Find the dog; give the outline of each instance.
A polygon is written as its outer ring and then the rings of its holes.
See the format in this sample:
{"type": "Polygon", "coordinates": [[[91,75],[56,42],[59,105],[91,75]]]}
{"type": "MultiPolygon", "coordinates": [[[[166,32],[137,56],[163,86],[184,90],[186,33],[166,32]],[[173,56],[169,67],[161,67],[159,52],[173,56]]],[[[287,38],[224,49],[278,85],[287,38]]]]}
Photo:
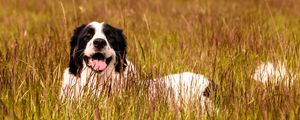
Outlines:
{"type": "Polygon", "coordinates": [[[254,72],[251,76],[252,79],[261,83],[266,84],[283,84],[287,86],[289,85],[293,85],[294,82],[296,78],[296,75],[290,70],[289,70],[286,68],[284,63],[280,62],[277,64],[273,64],[272,62],[266,61],[257,66],[257,67],[254,72]]]}
{"type": "MultiPolygon", "coordinates": [[[[127,81],[129,77],[133,78],[137,78],[137,74],[134,66],[126,57],[126,51],[127,43],[126,38],[121,29],[112,26],[106,23],[93,22],[81,25],[75,29],[70,42],[70,59],[68,68],[64,70],[62,86],[60,95],[62,99],[76,99],[81,97],[86,94],[92,95],[96,97],[100,95],[107,88],[110,93],[121,88],[127,81]]],[[[185,73],[173,74],[160,78],[149,80],[150,84],[149,88],[150,98],[160,94],[157,89],[157,86],[163,87],[163,90],[170,92],[173,94],[174,101],[180,104],[181,98],[183,104],[188,103],[191,99],[195,98],[200,101],[200,104],[203,109],[208,109],[211,103],[209,96],[210,91],[215,89],[214,86],[212,90],[209,86],[214,85],[212,82],[202,75],[188,72],[183,72],[185,73]]],[[[169,96],[168,101],[173,100],[169,96]]]]}
{"type": "Polygon", "coordinates": [[[135,76],[135,69],[133,65],[126,57],[126,49],[127,45],[126,38],[121,29],[112,26],[104,22],[100,23],[95,21],[88,24],[84,24],[80,26],[75,29],[72,37],[70,43],[70,59],[68,68],[64,70],[61,94],[60,96],[63,98],[71,98],[69,99],[77,98],[83,95],[83,92],[89,93],[93,95],[99,96],[100,92],[98,91],[102,91],[104,85],[108,85],[109,89],[112,88],[118,88],[117,86],[124,84],[124,80],[129,76],[135,76]],[[87,90],[83,90],[86,86],[87,90]]]}

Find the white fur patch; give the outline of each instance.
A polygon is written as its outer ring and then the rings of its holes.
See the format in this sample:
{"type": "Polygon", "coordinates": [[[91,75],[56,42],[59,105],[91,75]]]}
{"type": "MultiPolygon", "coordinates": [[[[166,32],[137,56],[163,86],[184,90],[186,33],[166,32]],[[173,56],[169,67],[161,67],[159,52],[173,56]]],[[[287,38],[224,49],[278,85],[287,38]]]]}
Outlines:
{"type": "Polygon", "coordinates": [[[282,83],[282,82],[286,85],[293,84],[293,83],[296,78],[296,77],[291,71],[287,70],[284,64],[282,63],[280,63],[276,65],[270,62],[266,62],[261,64],[255,69],[253,76],[252,74],[252,79],[253,79],[260,82],[265,83],[263,84],[270,83],[274,84],[277,83],[282,83]]]}
{"type": "Polygon", "coordinates": [[[127,60],[128,65],[122,74],[115,72],[114,67],[114,66],[110,67],[108,67],[112,69],[107,69],[101,73],[95,73],[92,69],[88,67],[84,67],[80,75],[80,77],[75,76],[71,74],[70,75],[69,68],[68,68],[64,70],[63,79],[60,97],[63,99],[75,99],[80,98],[85,94],[89,94],[97,96],[99,96],[103,89],[102,89],[105,82],[111,85],[112,89],[118,89],[118,86],[121,85],[126,81],[128,76],[132,77],[136,77],[136,75],[135,68],[131,62],[127,60]]]}
{"type": "Polygon", "coordinates": [[[174,74],[168,75],[164,77],[152,80],[152,82],[150,82],[150,92],[155,92],[149,94],[160,94],[155,89],[157,85],[165,87],[166,88],[162,90],[168,90],[173,96],[169,98],[168,99],[172,101],[174,100],[180,107],[181,103],[181,99],[183,104],[187,104],[188,103],[192,100],[199,100],[202,108],[202,110],[207,110],[211,107],[211,102],[209,98],[208,98],[203,95],[207,87],[209,86],[210,82],[207,78],[202,75],[189,72],[183,72],[185,73],[174,74]],[[174,98],[174,99],[171,98],[175,97],[174,98]]]}

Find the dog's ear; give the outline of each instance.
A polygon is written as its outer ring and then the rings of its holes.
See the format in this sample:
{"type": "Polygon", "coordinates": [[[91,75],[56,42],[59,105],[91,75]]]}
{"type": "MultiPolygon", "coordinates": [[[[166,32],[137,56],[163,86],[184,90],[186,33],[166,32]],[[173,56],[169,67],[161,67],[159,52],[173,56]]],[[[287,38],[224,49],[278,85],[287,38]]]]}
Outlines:
{"type": "Polygon", "coordinates": [[[82,63],[82,57],[79,57],[80,54],[78,50],[77,51],[78,47],[78,40],[81,32],[86,26],[87,25],[83,24],[82,25],[78,27],[74,30],[73,35],[70,40],[70,54],[69,69],[70,73],[76,76],[78,75],[78,74],[81,70],[83,66],[82,63]]]}
{"type": "Polygon", "coordinates": [[[109,42],[111,46],[114,50],[116,53],[116,59],[115,68],[116,72],[120,72],[126,68],[127,67],[126,52],[127,43],[126,40],[126,36],[124,35],[122,30],[114,27],[108,24],[105,24],[104,31],[104,33],[109,42]]]}
{"type": "Polygon", "coordinates": [[[116,61],[115,68],[116,72],[121,72],[123,69],[124,71],[127,66],[126,51],[127,44],[126,41],[126,36],[124,35],[122,30],[120,29],[116,29],[116,38],[119,43],[120,43],[118,47],[119,47],[119,51],[116,51],[116,61]]]}

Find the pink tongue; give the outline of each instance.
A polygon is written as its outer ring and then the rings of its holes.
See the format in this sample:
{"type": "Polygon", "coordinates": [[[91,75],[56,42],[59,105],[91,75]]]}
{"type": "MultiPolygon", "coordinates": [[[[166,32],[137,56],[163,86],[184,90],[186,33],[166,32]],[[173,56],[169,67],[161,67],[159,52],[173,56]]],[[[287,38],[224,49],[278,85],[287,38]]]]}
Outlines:
{"type": "Polygon", "coordinates": [[[91,62],[92,65],[91,65],[94,70],[97,71],[104,71],[102,70],[106,69],[107,65],[103,60],[92,60],[92,64],[91,62]]]}

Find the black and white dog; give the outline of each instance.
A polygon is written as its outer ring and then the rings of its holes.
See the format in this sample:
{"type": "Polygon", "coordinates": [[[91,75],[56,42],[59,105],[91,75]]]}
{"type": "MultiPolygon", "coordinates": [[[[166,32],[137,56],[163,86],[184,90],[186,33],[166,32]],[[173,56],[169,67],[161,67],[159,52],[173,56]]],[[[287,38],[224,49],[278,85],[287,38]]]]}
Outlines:
{"type": "MultiPolygon", "coordinates": [[[[82,97],[83,93],[87,93],[98,96],[106,85],[109,85],[109,88],[114,89],[118,89],[122,84],[126,83],[129,76],[135,78],[137,73],[132,63],[126,59],[126,38],[121,30],[105,23],[92,22],[86,25],[82,25],[75,29],[70,43],[71,47],[69,67],[64,72],[61,93],[61,97],[70,99],[82,97]]],[[[173,96],[167,99],[172,100],[178,103],[186,103],[192,99],[200,100],[201,107],[204,109],[210,109],[209,91],[212,88],[208,87],[214,84],[212,82],[202,75],[188,72],[184,72],[184,73],[168,75],[164,77],[151,80],[149,85],[150,97],[162,93],[156,90],[157,86],[164,88],[163,90],[172,92],[173,96]]]]}
{"type": "Polygon", "coordinates": [[[64,72],[62,85],[61,98],[72,98],[81,96],[85,87],[89,88],[85,91],[90,91],[90,93],[95,95],[99,95],[97,91],[101,91],[103,85],[106,84],[110,85],[110,88],[116,88],[115,85],[119,85],[129,74],[133,76],[135,75],[134,67],[131,62],[126,59],[126,38],[121,29],[116,28],[108,24],[96,22],[92,22],[86,25],[84,24],[74,30],[73,36],[71,38],[70,45],[71,45],[69,66],[64,72]]]}

